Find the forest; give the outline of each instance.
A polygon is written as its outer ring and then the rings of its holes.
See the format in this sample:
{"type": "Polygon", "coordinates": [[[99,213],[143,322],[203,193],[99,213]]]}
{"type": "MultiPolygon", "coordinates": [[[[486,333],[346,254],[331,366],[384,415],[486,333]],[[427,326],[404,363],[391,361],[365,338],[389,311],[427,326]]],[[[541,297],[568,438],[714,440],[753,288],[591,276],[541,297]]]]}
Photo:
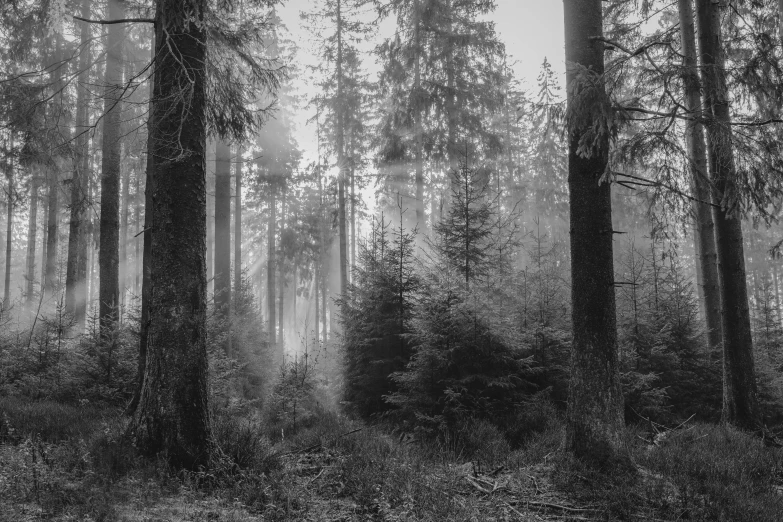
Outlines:
{"type": "Polygon", "coordinates": [[[0,287],[0,521],[501,521],[783,521],[783,82],[783,0],[23,0],[0,0],[0,287]],[[563,37],[550,56],[539,55],[529,20],[563,37]]]}

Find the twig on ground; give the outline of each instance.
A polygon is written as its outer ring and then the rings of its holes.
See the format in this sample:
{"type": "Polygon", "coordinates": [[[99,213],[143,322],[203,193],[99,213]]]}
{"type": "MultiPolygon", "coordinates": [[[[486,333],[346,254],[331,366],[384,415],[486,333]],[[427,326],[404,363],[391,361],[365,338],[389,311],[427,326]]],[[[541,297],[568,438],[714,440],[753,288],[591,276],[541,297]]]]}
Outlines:
{"type": "Polygon", "coordinates": [[[486,494],[490,494],[491,492],[485,489],[472,478],[471,477],[466,475],[464,478],[465,478],[468,483],[469,483],[477,489],[482,493],[486,494]]]}
{"type": "MultiPolygon", "coordinates": [[[[315,450],[322,447],[325,443],[321,442],[316,444],[309,447],[284,453],[279,456],[287,456],[296,454],[307,453],[315,450]]],[[[342,434],[326,442],[326,444],[332,443],[341,438],[361,431],[365,428],[358,428],[351,431],[342,434]]]]}

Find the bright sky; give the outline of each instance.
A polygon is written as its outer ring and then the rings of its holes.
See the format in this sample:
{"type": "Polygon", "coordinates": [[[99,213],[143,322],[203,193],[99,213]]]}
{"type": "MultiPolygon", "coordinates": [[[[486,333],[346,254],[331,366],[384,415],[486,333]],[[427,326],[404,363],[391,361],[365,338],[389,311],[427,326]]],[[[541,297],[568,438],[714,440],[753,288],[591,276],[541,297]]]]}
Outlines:
{"type": "MultiPolygon", "coordinates": [[[[525,87],[533,87],[543,59],[547,57],[555,70],[564,73],[563,5],[561,0],[497,0],[497,10],[488,18],[495,23],[500,39],[505,43],[508,54],[515,60],[514,67],[516,74],[525,87]]],[[[297,41],[300,49],[298,60],[301,65],[312,65],[319,62],[312,49],[312,45],[299,17],[300,12],[312,10],[314,3],[310,0],[288,0],[279,11],[282,20],[297,41]]],[[[305,153],[305,164],[315,159],[315,124],[304,125],[311,114],[302,114],[298,119],[298,140],[305,153]]],[[[376,35],[366,48],[365,66],[372,72],[378,71],[377,64],[371,63],[374,59],[370,52],[374,46],[393,33],[396,21],[389,19],[379,29],[376,35]]]]}

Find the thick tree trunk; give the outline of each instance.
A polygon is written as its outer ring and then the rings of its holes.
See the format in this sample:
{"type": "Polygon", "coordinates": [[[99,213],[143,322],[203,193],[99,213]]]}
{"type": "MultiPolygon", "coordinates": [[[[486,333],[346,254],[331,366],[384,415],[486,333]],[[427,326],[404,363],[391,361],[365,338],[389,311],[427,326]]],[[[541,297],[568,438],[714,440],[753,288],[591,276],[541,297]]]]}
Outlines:
{"type": "Polygon", "coordinates": [[[231,240],[230,236],[231,228],[231,150],[229,144],[219,139],[216,144],[215,177],[215,220],[214,267],[215,271],[214,282],[214,299],[216,311],[227,320],[229,311],[231,296],[231,240]]]}
{"type": "Polygon", "coordinates": [[[700,121],[689,121],[686,127],[686,143],[690,162],[692,183],[694,198],[693,209],[696,225],[696,250],[698,254],[697,262],[700,276],[700,292],[707,330],[707,338],[710,348],[720,347],[722,333],[721,318],[721,300],[714,226],[712,214],[712,197],[708,172],[704,130],[701,120],[703,116],[702,111],[701,87],[698,75],[698,67],[695,28],[692,0],[679,0],[680,27],[683,55],[683,81],[685,92],[685,103],[690,115],[700,121]]]}
{"type": "Polygon", "coordinates": [[[242,146],[237,146],[235,174],[234,223],[234,286],[236,309],[242,294],[241,290],[242,288],[242,199],[241,195],[242,183],[242,170],[243,166],[242,157],[242,146]]]}
{"type": "Polygon", "coordinates": [[[128,430],[135,445],[145,455],[164,453],[172,465],[192,469],[210,464],[214,445],[212,437],[208,404],[207,378],[208,366],[206,346],[206,275],[205,244],[206,222],[205,157],[205,71],[207,38],[204,28],[205,0],[191,0],[185,7],[178,0],[159,0],[156,11],[156,65],[155,74],[152,148],[155,159],[152,210],[154,227],[151,232],[151,300],[145,375],[140,401],[128,430]]]}
{"type": "Polygon", "coordinates": [[[705,112],[712,121],[707,127],[708,148],[710,160],[710,176],[720,203],[720,208],[713,208],[720,280],[722,291],[722,334],[724,361],[724,393],[723,420],[741,429],[756,430],[760,425],[747,288],[742,228],[736,200],[738,188],[735,182],[736,174],[723,46],[721,41],[720,6],[712,0],[696,0],[705,112]]]}
{"type": "MultiPolygon", "coordinates": [[[[585,128],[569,129],[569,175],[571,246],[573,344],[566,428],[566,448],[578,457],[599,462],[618,454],[621,448],[621,435],[623,428],[623,401],[619,377],[613,261],[610,183],[598,183],[607,166],[608,150],[608,134],[599,138],[589,157],[578,155],[579,141],[585,128]]],[[[565,3],[566,61],[581,67],[568,66],[569,104],[574,104],[572,82],[586,81],[582,67],[597,75],[604,74],[604,44],[591,38],[603,35],[601,0],[572,0],[565,3]]],[[[599,101],[606,96],[602,82],[597,82],[593,88],[599,90],[594,95],[599,101]]],[[[588,108],[570,107],[569,110],[584,110],[588,108]]]]}
{"type": "MultiPolygon", "coordinates": [[[[105,73],[101,186],[99,263],[99,320],[101,332],[108,332],[117,320],[120,294],[119,289],[119,227],[121,144],[121,105],[123,68],[122,64],[124,33],[124,24],[114,24],[109,26],[108,33],[106,65],[105,73]]],[[[112,0],[109,4],[109,19],[120,19],[124,17],[124,1],[112,0]]]]}
{"type": "Polygon", "coordinates": [[[31,172],[30,181],[30,210],[28,224],[26,270],[26,305],[28,309],[32,308],[35,301],[35,295],[36,265],[35,261],[37,226],[39,177],[37,169],[33,168],[31,172]]]}
{"type": "MultiPolygon", "coordinates": [[[[87,303],[86,259],[87,255],[87,238],[85,218],[88,203],[87,192],[89,132],[88,125],[88,93],[91,32],[90,24],[82,23],[80,29],[80,53],[78,63],[79,73],[77,87],[76,114],[76,133],[73,175],[71,182],[71,197],[66,279],[65,308],[67,312],[73,314],[76,329],[80,331],[84,328],[87,303]]],[[[90,0],[81,0],[80,15],[84,18],[90,18],[90,0]]]]}
{"type": "Polygon", "coordinates": [[[276,200],[275,196],[276,188],[275,182],[270,180],[269,195],[269,212],[267,244],[268,248],[267,257],[267,299],[268,321],[268,332],[270,345],[274,347],[277,343],[276,334],[277,323],[276,322],[276,311],[275,309],[276,297],[275,287],[276,275],[276,200]]]}

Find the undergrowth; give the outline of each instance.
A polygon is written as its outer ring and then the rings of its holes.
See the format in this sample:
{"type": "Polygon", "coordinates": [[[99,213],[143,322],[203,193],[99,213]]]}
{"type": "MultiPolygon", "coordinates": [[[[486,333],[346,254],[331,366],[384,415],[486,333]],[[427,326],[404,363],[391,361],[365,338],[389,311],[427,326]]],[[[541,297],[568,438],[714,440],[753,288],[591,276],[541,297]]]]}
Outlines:
{"type": "Polygon", "coordinates": [[[189,520],[221,520],[239,522],[254,520],[510,520],[535,511],[540,519],[563,519],[566,512],[585,520],[731,520],[778,521],[783,510],[783,451],[767,447],[753,436],[717,425],[695,424],[673,432],[657,446],[647,443],[639,428],[628,428],[626,442],[632,466],[597,471],[561,453],[562,421],[544,404],[494,425],[485,420],[466,421],[451,437],[394,431],[386,424],[367,425],[322,409],[315,409],[308,421],[286,431],[260,413],[241,416],[214,412],[214,437],[220,449],[219,466],[196,473],[174,472],[161,460],[141,459],[123,437],[127,419],[116,410],[0,398],[0,520],[86,520],[94,521],[189,520]]]}

